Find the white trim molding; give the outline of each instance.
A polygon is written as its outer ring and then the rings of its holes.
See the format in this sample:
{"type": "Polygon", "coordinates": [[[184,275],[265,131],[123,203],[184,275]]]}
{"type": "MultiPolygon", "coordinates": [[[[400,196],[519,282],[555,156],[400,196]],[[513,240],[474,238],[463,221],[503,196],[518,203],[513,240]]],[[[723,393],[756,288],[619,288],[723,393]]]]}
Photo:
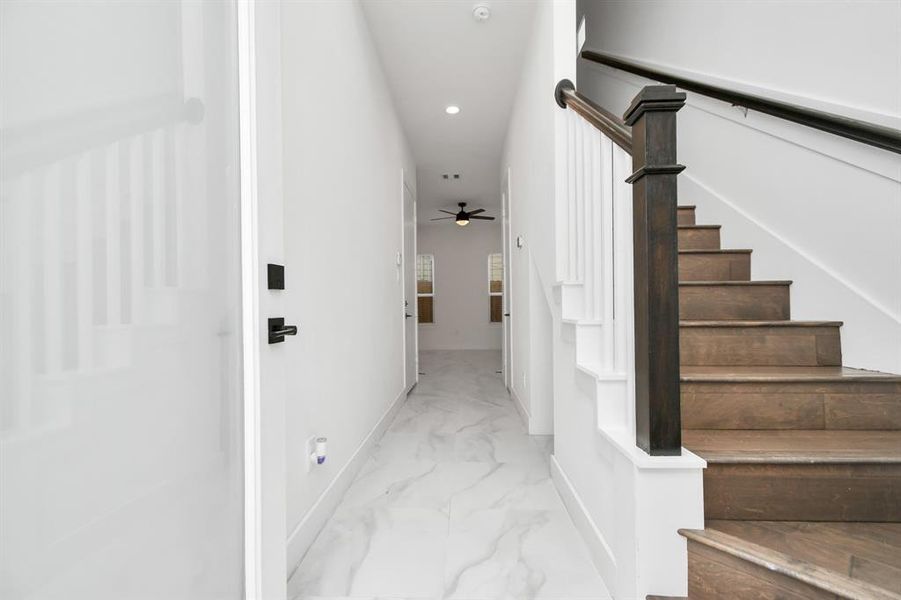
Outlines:
{"type": "Polygon", "coordinates": [[[257,190],[256,85],[254,19],[254,3],[249,0],[238,0],[237,7],[239,108],[241,235],[244,431],[244,532],[245,600],[262,600],[262,525],[260,464],[261,460],[260,431],[261,418],[260,355],[261,335],[259,301],[259,258],[257,190]]]}
{"type": "Polygon", "coordinates": [[[383,435],[406,400],[408,391],[402,390],[360,444],[349,460],[341,469],[337,475],[290,534],[287,541],[287,559],[289,579],[300,565],[306,553],[335,510],[374,448],[383,435]]]}

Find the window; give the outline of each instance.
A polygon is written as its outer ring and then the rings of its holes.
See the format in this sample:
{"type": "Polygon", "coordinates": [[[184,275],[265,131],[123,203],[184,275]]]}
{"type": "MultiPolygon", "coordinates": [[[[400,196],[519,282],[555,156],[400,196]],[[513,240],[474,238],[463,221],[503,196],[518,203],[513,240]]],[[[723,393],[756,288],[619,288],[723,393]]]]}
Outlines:
{"type": "Polygon", "coordinates": [[[417,255],[416,271],[417,277],[417,297],[418,319],[418,323],[434,323],[434,255],[423,254],[425,255],[417,255]]]}
{"type": "Polygon", "coordinates": [[[503,310],[503,255],[499,253],[495,253],[488,256],[489,288],[490,312],[490,323],[502,322],[503,310]]]}

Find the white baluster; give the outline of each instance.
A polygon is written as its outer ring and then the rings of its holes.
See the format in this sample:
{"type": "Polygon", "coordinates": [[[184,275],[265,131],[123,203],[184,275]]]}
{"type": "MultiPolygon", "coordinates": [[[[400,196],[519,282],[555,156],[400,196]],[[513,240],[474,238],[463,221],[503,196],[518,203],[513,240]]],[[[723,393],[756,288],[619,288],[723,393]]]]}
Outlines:
{"type": "Polygon", "coordinates": [[[0,292],[9,300],[8,313],[3,316],[10,337],[5,344],[4,361],[8,361],[6,367],[11,377],[9,391],[12,396],[13,413],[11,419],[13,430],[25,430],[31,425],[32,413],[31,406],[33,390],[32,341],[32,300],[30,230],[31,223],[30,214],[32,197],[32,176],[26,173],[4,184],[0,197],[0,224],[3,228],[2,233],[3,283],[0,292]]]}
{"type": "MultiPolygon", "coordinates": [[[[578,242],[576,246],[576,278],[581,282],[585,283],[585,249],[588,233],[586,226],[585,217],[586,192],[585,187],[585,139],[586,135],[585,126],[585,121],[579,120],[579,126],[576,130],[576,146],[579,158],[576,170],[576,223],[577,227],[576,232],[578,242]]],[[[582,312],[583,316],[585,311],[583,306],[582,312]]]]}
{"type": "Polygon", "coordinates": [[[602,169],[600,147],[601,133],[592,126],[589,130],[590,149],[588,162],[589,174],[588,180],[589,192],[589,203],[591,211],[590,228],[590,270],[592,283],[590,301],[589,305],[591,313],[589,318],[596,320],[601,320],[602,314],[600,309],[601,297],[601,271],[602,259],[600,242],[602,233],[601,224],[602,207],[600,194],[601,190],[600,182],[602,175],[602,169]]]}
{"type": "Polygon", "coordinates": [[[126,275],[130,277],[131,313],[131,324],[140,324],[145,322],[146,302],[144,245],[145,223],[145,201],[144,170],[146,149],[145,136],[139,136],[129,141],[129,154],[130,218],[130,247],[131,257],[129,271],[126,275]]]}
{"type": "Polygon", "coordinates": [[[180,287],[185,279],[186,259],[185,255],[189,247],[185,244],[189,238],[189,226],[185,204],[191,196],[188,192],[187,171],[188,160],[186,150],[188,136],[184,125],[176,125],[172,131],[173,139],[173,157],[174,167],[171,175],[172,179],[173,201],[175,219],[174,236],[175,259],[173,267],[173,285],[180,287]]]}
{"type": "MultiPolygon", "coordinates": [[[[631,174],[632,158],[629,154],[618,148],[614,148],[613,188],[614,210],[616,211],[614,235],[615,255],[615,291],[614,296],[616,320],[616,371],[631,372],[632,366],[632,348],[628,342],[632,337],[627,333],[632,326],[633,297],[632,232],[632,186],[624,181],[631,174]]],[[[634,402],[629,402],[628,404],[634,411],[634,402]]]]}
{"type": "Polygon", "coordinates": [[[585,319],[594,319],[592,304],[594,292],[592,246],[593,242],[592,235],[593,214],[591,182],[593,166],[591,162],[591,143],[593,135],[593,128],[583,120],[582,125],[583,149],[582,169],[583,175],[582,183],[583,203],[583,275],[585,293],[584,297],[585,305],[583,313],[585,319]]]}
{"type": "Polygon", "coordinates": [[[93,213],[92,164],[90,152],[78,157],[75,162],[75,195],[73,199],[75,212],[75,237],[76,315],[77,349],[75,366],[80,372],[94,368],[93,351],[93,278],[94,274],[92,217],[93,213]]]}
{"type": "Polygon", "coordinates": [[[162,198],[164,245],[164,257],[162,279],[161,283],[167,287],[176,287],[178,282],[177,273],[178,255],[178,218],[176,196],[175,157],[175,131],[170,127],[161,132],[162,138],[162,198]]]}
{"type": "Polygon", "coordinates": [[[146,249],[152,255],[150,284],[151,287],[163,287],[165,283],[164,267],[166,254],[165,233],[165,178],[166,172],[164,158],[164,139],[161,131],[155,131],[149,135],[151,147],[150,164],[150,176],[151,194],[149,198],[152,226],[152,237],[148,239],[146,249]]]}
{"type": "Polygon", "coordinates": [[[104,156],[105,196],[106,262],[106,323],[111,326],[122,324],[121,293],[122,284],[121,247],[121,195],[120,184],[121,180],[120,159],[121,148],[118,142],[112,144],[105,149],[104,156]]]}
{"type": "Polygon", "coordinates": [[[577,170],[579,157],[577,153],[576,134],[578,117],[572,114],[568,124],[569,154],[569,167],[567,205],[568,227],[567,237],[568,247],[568,260],[567,279],[573,282],[577,277],[576,264],[577,242],[577,213],[576,209],[577,197],[577,170]]]}
{"type": "Polygon", "coordinates": [[[41,187],[41,198],[44,206],[43,239],[44,271],[44,314],[45,356],[46,374],[51,375],[59,374],[63,367],[62,355],[63,351],[62,335],[63,329],[62,302],[71,302],[73,298],[64,298],[62,279],[61,221],[62,217],[61,202],[62,190],[61,167],[58,162],[45,169],[41,187]]]}
{"type": "Polygon", "coordinates": [[[608,137],[602,136],[599,142],[599,162],[603,176],[599,180],[599,202],[601,209],[598,246],[602,259],[601,274],[601,318],[605,324],[602,345],[602,354],[606,368],[611,371],[615,371],[615,317],[614,313],[615,275],[614,260],[616,253],[614,242],[614,199],[613,195],[614,181],[617,174],[614,168],[613,153],[616,148],[608,137]]]}

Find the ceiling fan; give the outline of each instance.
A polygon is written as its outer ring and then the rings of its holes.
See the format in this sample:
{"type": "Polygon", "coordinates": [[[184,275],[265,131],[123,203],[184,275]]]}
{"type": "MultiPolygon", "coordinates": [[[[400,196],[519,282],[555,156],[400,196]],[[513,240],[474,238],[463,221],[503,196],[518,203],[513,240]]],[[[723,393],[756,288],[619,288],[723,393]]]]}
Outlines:
{"type": "Polygon", "coordinates": [[[480,216],[480,213],[485,212],[485,209],[478,209],[471,211],[466,211],[465,207],[467,206],[467,202],[459,202],[460,211],[456,213],[450,211],[439,209],[439,212],[445,213],[454,216],[446,217],[442,217],[431,219],[433,221],[454,219],[457,225],[461,226],[465,226],[469,224],[470,220],[495,220],[495,217],[487,216],[480,216]]]}

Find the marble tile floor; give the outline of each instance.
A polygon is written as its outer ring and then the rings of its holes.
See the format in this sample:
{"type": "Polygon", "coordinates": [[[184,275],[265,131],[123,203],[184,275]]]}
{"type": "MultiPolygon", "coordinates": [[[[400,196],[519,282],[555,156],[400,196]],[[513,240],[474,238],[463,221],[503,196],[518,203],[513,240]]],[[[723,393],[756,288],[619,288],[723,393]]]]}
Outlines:
{"type": "Polygon", "coordinates": [[[610,598],[551,481],[548,460],[553,445],[551,436],[529,436],[497,372],[501,353],[493,351],[424,351],[420,358],[420,380],[337,509],[289,581],[289,597],[293,600],[487,600],[491,599],[600,600],[610,598]]]}

